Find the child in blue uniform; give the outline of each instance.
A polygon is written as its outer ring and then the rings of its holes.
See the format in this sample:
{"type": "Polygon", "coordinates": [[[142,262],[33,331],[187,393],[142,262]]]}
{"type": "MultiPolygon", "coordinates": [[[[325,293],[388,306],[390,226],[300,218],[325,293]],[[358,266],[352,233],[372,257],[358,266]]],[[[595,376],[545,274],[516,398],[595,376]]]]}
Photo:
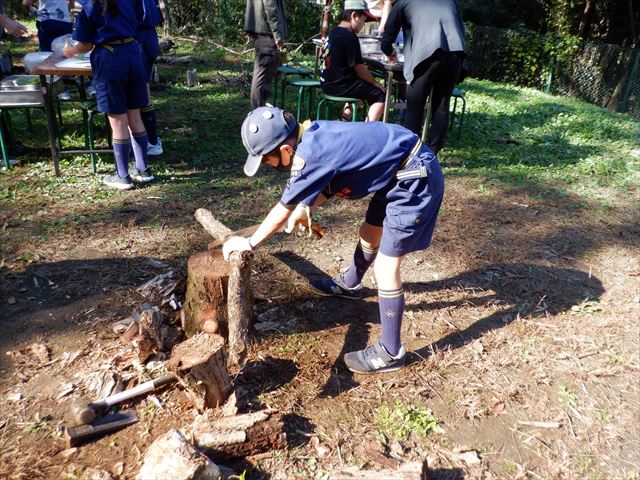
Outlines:
{"type": "MultiPolygon", "coordinates": [[[[368,10],[366,0],[346,0],[339,24],[330,33],[322,54],[321,84],[323,93],[334,96],[349,97],[366,100],[370,106],[367,115],[367,121],[378,121],[383,114],[385,98],[385,90],[375,79],[364,64],[359,41],[357,34],[362,30],[367,19],[375,19],[368,10]]],[[[350,119],[353,113],[348,105],[343,109],[343,118],[350,119]]]]}
{"type": "MultiPolygon", "coordinates": [[[[36,25],[38,31],[39,51],[51,51],[52,40],[62,35],[71,34],[73,25],[70,14],[70,10],[73,6],[73,1],[67,0],[38,0],[38,9],[35,9],[36,25]]],[[[33,2],[32,0],[23,0],[23,5],[31,11],[33,2]]]]}
{"type": "Polygon", "coordinates": [[[147,133],[148,139],[148,147],[147,151],[148,155],[161,155],[163,152],[162,143],[157,134],[157,119],[155,110],[151,99],[150,84],[152,73],[153,65],[159,54],[159,43],[156,29],[162,22],[162,18],[159,7],[156,0],[142,0],[142,16],[139,23],[136,39],[141,46],[145,76],[147,80],[147,91],[149,100],[148,104],[141,109],[141,117],[147,133]]]}
{"type": "Polygon", "coordinates": [[[91,62],[93,73],[93,85],[96,91],[96,98],[99,111],[107,113],[113,133],[113,145],[115,161],[117,170],[115,175],[104,176],[104,184],[122,190],[133,188],[133,182],[146,183],[155,179],[147,165],[147,153],[148,139],[140,114],[140,109],[148,104],[146,82],[140,46],[134,38],[138,29],[138,20],[141,16],[142,6],[139,0],[94,0],[86,2],[76,20],[76,28],[72,37],[79,42],[76,46],[66,46],[63,53],[68,57],[91,51],[91,62]],[[135,168],[128,170],[128,158],[132,149],[135,157],[135,168]]]}
{"type": "Polygon", "coordinates": [[[377,122],[348,123],[321,121],[299,125],[292,115],[274,107],[260,107],[249,114],[242,126],[242,140],[249,155],[243,171],[252,177],[263,163],[291,174],[279,203],[275,205],[251,238],[233,237],[224,244],[223,251],[226,258],[233,251],[250,250],[286,225],[290,233],[301,219],[310,225],[312,209],[334,195],[349,199],[357,199],[373,193],[364,221],[359,230],[359,239],[350,268],[344,275],[312,283],[321,294],[355,298],[361,297],[361,281],[368,268],[373,264],[378,287],[379,307],[383,338],[366,349],[345,354],[344,360],[349,370],[360,373],[387,372],[401,368],[406,362],[406,353],[400,341],[401,322],[404,309],[404,296],[400,275],[400,266],[404,255],[429,247],[444,191],[444,179],[435,155],[415,134],[401,126],[377,122]]]}

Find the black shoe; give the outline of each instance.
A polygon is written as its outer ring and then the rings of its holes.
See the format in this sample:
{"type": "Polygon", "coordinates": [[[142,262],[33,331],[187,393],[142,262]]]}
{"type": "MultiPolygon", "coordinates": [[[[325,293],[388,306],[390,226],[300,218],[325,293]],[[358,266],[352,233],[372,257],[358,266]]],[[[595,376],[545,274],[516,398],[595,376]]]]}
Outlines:
{"type": "Polygon", "coordinates": [[[362,285],[360,284],[352,288],[347,287],[344,283],[342,276],[338,276],[332,279],[320,279],[311,281],[310,284],[319,294],[327,296],[337,296],[350,299],[358,299],[362,298],[362,285]]]}
{"type": "Polygon", "coordinates": [[[129,170],[129,174],[133,181],[139,183],[147,183],[153,181],[155,177],[153,175],[149,167],[143,172],[141,172],[135,167],[129,170]]]}
{"type": "Polygon", "coordinates": [[[390,355],[380,341],[379,341],[363,350],[346,353],[343,358],[346,365],[350,371],[357,373],[380,373],[391,372],[403,368],[406,364],[406,350],[401,346],[400,350],[395,357],[390,355]]]}
{"type": "Polygon", "coordinates": [[[104,175],[103,180],[104,184],[110,187],[115,188],[121,190],[128,190],[133,188],[134,186],[131,179],[128,175],[126,177],[122,178],[115,174],[113,175],[104,175]]]}

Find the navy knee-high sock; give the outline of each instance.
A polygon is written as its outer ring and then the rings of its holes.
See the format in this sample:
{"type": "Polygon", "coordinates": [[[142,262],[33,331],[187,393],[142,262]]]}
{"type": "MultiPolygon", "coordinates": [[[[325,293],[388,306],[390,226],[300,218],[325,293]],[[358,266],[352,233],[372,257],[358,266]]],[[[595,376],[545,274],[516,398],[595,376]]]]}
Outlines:
{"type": "Polygon", "coordinates": [[[343,277],[343,281],[348,288],[353,288],[360,284],[368,268],[373,264],[378,252],[378,248],[373,249],[364,246],[360,240],[354,252],[351,266],[350,267],[343,277]]]}
{"type": "Polygon", "coordinates": [[[153,144],[153,145],[157,144],[158,137],[157,136],[157,121],[156,112],[153,105],[154,104],[150,104],[141,109],[141,117],[147,133],[149,143],[153,144]]]}
{"type": "Polygon", "coordinates": [[[147,154],[148,138],[145,130],[141,132],[132,133],[132,147],[135,159],[136,167],[138,171],[142,172],[146,171],[147,167],[147,154]]]}
{"type": "Polygon", "coordinates": [[[400,336],[401,332],[401,326],[405,303],[405,298],[403,288],[393,290],[386,290],[378,289],[378,295],[379,309],[382,328],[382,344],[390,355],[397,356],[401,346],[400,336]]]}
{"type": "Polygon", "coordinates": [[[116,165],[117,173],[120,178],[125,178],[128,174],[128,161],[129,155],[131,151],[132,146],[130,138],[122,139],[115,139],[114,137],[113,142],[114,157],[116,165]]]}

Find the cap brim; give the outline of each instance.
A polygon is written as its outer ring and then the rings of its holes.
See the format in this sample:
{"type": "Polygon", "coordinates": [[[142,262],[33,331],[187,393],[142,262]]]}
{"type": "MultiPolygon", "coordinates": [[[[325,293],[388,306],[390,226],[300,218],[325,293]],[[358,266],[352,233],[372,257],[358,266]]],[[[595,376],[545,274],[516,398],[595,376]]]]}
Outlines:
{"type": "Polygon", "coordinates": [[[380,20],[380,17],[375,16],[371,11],[367,10],[363,10],[363,12],[369,21],[376,21],[380,20]]]}
{"type": "Polygon", "coordinates": [[[255,155],[249,154],[244,166],[244,172],[247,176],[251,177],[256,174],[261,164],[263,156],[261,155],[255,155]]]}

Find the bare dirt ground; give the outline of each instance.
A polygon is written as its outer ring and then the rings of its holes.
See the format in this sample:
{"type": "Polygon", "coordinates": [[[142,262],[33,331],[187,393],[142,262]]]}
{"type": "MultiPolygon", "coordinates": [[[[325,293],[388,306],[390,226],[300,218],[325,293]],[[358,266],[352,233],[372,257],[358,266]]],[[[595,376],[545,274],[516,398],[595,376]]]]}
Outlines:
{"type": "MultiPolygon", "coordinates": [[[[429,459],[431,479],[604,478],[637,479],[640,475],[640,412],[638,212],[627,198],[616,198],[617,209],[605,212],[565,193],[560,186],[523,185],[513,189],[487,183],[489,194],[480,194],[472,178],[451,177],[432,248],[406,257],[403,272],[407,305],[402,337],[411,359],[407,369],[387,375],[363,376],[350,374],[340,359],[345,352],[364,347],[380,334],[373,274],[364,277],[370,295],[360,301],[316,297],[310,293],[303,278],[335,273],[347,269],[366,202],[336,201],[321,210],[318,217],[329,233],[319,242],[282,234],[259,250],[253,278],[257,295],[256,316],[273,327],[253,332],[249,362],[234,380],[244,410],[270,406],[285,414],[289,448],[230,465],[250,478],[320,478],[344,465],[374,470],[417,459],[429,459]],[[423,412],[429,409],[440,428],[424,437],[414,428],[418,419],[389,412],[423,412]]],[[[84,217],[50,236],[33,236],[38,220],[12,227],[16,206],[7,202],[0,211],[3,248],[1,286],[0,479],[53,479],[98,478],[95,469],[107,472],[115,479],[134,479],[147,446],[171,427],[188,429],[195,415],[170,388],[130,403],[142,420],[138,424],[79,448],[67,450],[61,437],[62,427],[72,424],[69,407],[72,397],[88,393],[96,371],[117,371],[129,385],[148,378],[154,371],[135,362],[133,347],[122,342],[111,326],[146,300],[135,289],[156,275],[172,269],[184,280],[188,255],[205,249],[209,239],[191,215],[201,205],[219,213],[224,197],[206,187],[189,201],[160,204],[149,189],[134,191],[114,210],[75,212],[84,217]],[[46,345],[48,352],[30,348],[35,344],[46,345]]],[[[240,228],[267,212],[258,202],[247,201],[231,226],[240,228]]],[[[47,209],[49,218],[61,218],[69,205],[48,199],[35,208],[47,209]]]]}

